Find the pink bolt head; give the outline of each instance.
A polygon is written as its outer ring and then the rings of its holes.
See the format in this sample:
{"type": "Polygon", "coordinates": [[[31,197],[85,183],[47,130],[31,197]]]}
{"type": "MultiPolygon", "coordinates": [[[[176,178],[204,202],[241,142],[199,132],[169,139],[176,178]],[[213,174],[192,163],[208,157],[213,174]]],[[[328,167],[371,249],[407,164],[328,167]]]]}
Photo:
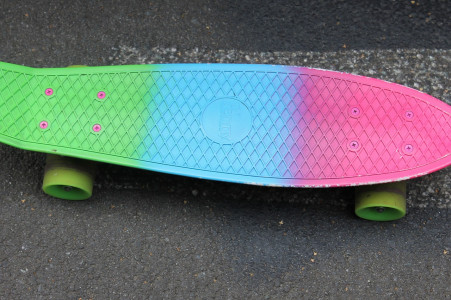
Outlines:
{"type": "Polygon", "coordinates": [[[45,91],[45,95],[49,96],[53,95],[54,92],[52,88],[47,88],[45,91]]]}
{"type": "Polygon", "coordinates": [[[413,154],[417,151],[416,150],[414,143],[410,142],[406,142],[408,143],[404,143],[401,148],[402,152],[406,155],[415,155],[413,154]]]}
{"type": "Polygon", "coordinates": [[[361,111],[359,107],[352,107],[349,111],[350,116],[354,118],[356,118],[360,117],[361,113],[361,111]]]}
{"type": "Polygon", "coordinates": [[[46,121],[41,121],[39,125],[40,128],[43,129],[47,129],[48,127],[48,122],[46,121]]]}
{"type": "Polygon", "coordinates": [[[97,94],[98,99],[104,99],[106,97],[106,93],[103,91],[99,91],[97,94]]]}
{"type": "Polygon", "coordinates": [[[406,153],[412,153],[413,151],[413,146],[410,144],[406,144],[404,147],[404,149],[406,153]]]}
{"type": "Polygon", "coordinates": [[[93,124],[92,130],[97,133],[98,132],[100,132],[102,128],[100,124],[95,124],[94,126],[93,124]]]}
{"type": "Polygon", "coordinates": [[[348,145],[348,148],[352,151],[357,151],[360,147],[360,146],[359,142],[354,140],[355,141],[351,141],[348,145]]]}

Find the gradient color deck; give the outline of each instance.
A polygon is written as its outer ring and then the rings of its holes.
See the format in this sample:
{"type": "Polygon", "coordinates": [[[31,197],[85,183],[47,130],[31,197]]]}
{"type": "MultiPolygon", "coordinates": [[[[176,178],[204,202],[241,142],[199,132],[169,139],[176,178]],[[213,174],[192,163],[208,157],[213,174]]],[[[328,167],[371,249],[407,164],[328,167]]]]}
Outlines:
{"type": "Polygon", "coordinates": [[[329,71],[288,66],[215,64],[181,64],[39,69],[0,63],[0,141],[18,148],[70,156],[168,173],[218,180],[265,185],[317,187],[358,185],[406,179],[423,175],[451,165],[451,109],[449,105],[424,93],[392,83],[365,77],[329,71]]]}

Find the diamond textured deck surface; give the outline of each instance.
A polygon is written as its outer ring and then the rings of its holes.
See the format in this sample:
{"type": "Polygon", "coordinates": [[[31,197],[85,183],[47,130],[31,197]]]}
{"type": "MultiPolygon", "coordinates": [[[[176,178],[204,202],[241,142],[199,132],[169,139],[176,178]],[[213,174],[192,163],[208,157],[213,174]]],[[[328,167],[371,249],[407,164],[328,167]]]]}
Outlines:
{"type": "Polygon", "coordinates": [[[299,67],[256,65],[215,65],[197,64],[149,65],[56,69],[35,69],[2,63],[0,70],[0,103],[1,137],[13,145],[27,149],[66,155],[158,171],[227,181],[288,186],[332,186],[358,184],[414,177],[428,173],[450,164],[451,156],[451,109],[445,103],[412,89],[375,79],[347,74],[299,67]],[[219,130],[216,138],[208,135],[215,126],[219,130]],[[207,112],[213,104],[219,107],[207,112]],[[229,135],[238,135],[232,142],[229,135]],[[218,117],[208,116],[216,111],[218,117]]]}

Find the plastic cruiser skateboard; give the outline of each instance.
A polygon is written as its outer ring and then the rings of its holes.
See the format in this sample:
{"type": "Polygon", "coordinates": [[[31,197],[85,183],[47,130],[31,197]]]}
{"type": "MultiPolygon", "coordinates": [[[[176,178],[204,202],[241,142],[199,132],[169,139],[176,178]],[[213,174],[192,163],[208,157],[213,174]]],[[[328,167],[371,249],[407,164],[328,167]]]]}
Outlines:
{"type": "Polygon", "coordinates": [[[187,176],[240,183],[288,187],[312,187],[367,186],[357,190],[356,211],[358,216],[373,220],[395,220],[405,215],[405,185],[402,181],[436,171],[451,164],[451,109],[449,105],[421,92],[392,83],[355,75],[301,67],[261,65],[206,64],[143,65],[37,69],[0,62],[0,141],[18,148],[49,153],[43,187],[46,194],[65,199],[85,199],[91,197],[93,182],[92,161],[97,161],[187,176]]]}

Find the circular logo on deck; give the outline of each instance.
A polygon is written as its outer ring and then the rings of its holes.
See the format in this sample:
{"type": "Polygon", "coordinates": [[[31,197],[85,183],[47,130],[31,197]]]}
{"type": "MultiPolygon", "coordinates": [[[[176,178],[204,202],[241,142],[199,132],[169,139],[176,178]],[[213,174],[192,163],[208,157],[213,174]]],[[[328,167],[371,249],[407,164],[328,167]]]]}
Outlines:
{"type": "Polygon", "coordinates": [[[238,142],[248,135],[252,125],[251,115],[248,108],[239,100],[232,98],[224,98],[216,100],[209,103],[204,110],[202,117],[202,127],[204,132],[207,137],[215,142],[223,144],[230,144],[238,142]]]}

